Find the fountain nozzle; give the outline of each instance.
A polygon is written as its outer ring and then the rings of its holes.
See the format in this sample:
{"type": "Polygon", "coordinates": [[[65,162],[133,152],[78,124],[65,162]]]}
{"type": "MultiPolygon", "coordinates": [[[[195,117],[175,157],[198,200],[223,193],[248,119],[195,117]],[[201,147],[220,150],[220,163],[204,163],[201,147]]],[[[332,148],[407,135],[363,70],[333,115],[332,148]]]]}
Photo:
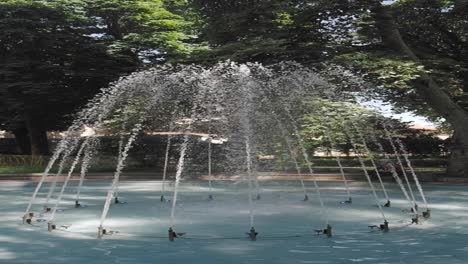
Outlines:
{"type": "Polygon", "coordinates": [[[423,217],[427,219],[431,217],[431,211],[432,210],[428,209],[426,211],[422,213],[423,217]]]}
{"type": "Polygon", "coordinates": [[[247,233],[246,233],[249,237],[251,241],[256,241],[256,238],[258,234],[258,231],[257,233],[254,227],[251,227],[250,231],[247,233]]]}
{"type": "Polygon", "coordinates": [[[323,231],[323,235],[324,234],[328,237],[330,237],[328,238],[332,237],[332,228],[328,223],[326,227],[323,231]]]}
{"type": "Polygon", "coordinates": [[[380,230],[384,232],[388,232],[389,231],[389,227],[388,222],[386,219],[384,222],[385,223],[380,225],[380,230]]]}
{"type": "Polygon", "coordinates": [[[51,232],[56,229],[56,225],[49,221],[48,224],[48,231],[51,232]]]}
{"type": "Polygon", "coordinates": [[[99,226],[98,229],[98,237],[99,239],[103,237],[103,234],[104,236],[107,232],[106,229],[105,229],[101,226],[99,226]]]}
{"type": "Polygon", "coordinates": [[[412,221],[412,223],[417,224],[419,224],[419,215],[415,214],[415,216],[411,219],[412,221]]]}
{"type": "Polygon", "coordinates": [[[23,225],[26,221],[27,224],[31,224],[32,221],[31,218],[30,214],[25,214],[25,216],[24,214],[22,218],[23,220],[23,225]]]}
{"type": "Polygon", "coordinates": [[[178,237],[176,232],[171,228],[173,227],[170,227],[168,231],[168,235],[169,241],[173,242],[175,239],[176,238],[178,237]]]}
{"type": "Polygon", "coordinates": [[[22,217],[23,221],[23,225],[26,221],[27,224],[31,224],[32,222],[32,218],[34,215],[34,213],[30,212],[26,214],[22,217]]]}

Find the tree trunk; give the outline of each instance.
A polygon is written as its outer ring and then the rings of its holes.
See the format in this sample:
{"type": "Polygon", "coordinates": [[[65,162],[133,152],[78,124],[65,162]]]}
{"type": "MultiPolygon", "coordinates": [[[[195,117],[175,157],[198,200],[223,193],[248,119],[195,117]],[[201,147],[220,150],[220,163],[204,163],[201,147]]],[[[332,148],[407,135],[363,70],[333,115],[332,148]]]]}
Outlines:
{"type": "MultiPolygon", "coordinates": [[[[463,140],[464,137],[459,135],[457,131],[455,131],[452,138],[451,143],[449,147],[450,155],[448,163],[447,174],[451,176],[456,176],[465,175],[468,170],[468,147],[463,140]]],[[[467,134],[468,131],[461,132],[467,134]]]]}
{"type": "Polygon", "coordinates": [[[43,125],[41,121],[36,119],[30,112],[31,111],[26,110],[24,115],[25,117],[25,123],[26,127],[29,132],[30,147],[31,151],[31,155],[49,155],[49,149],[48,145],[47,132],[43,125]]]}
{"type": "MultiPolygon", "coordinates": [[[[414,84],[419,95],[424,99],[426,103],[447,120],[451,125],[455,132],[454,143],[450,151],[450,161],[447,170],[447,174],[451,176],[468,177],[468,131],[468,113],[463,109],[447,94],[443,90],[432,78],[429,74],[422,73],[420,77],[414,84]]],[[[381,34],[383,43],[389,48],[398,51],[407,56],[416,62],[421,63],[421,61],[404,41],[401,35],[390,11],[389,6],[384,6],[380,5],[373,10],[375,15],[377,26],[381,34]]]]}
{"type": "Polygon", "coordinates": [[[30,155],[31,153],[31,145],[28,133],[28,131],[25,126],[14,130],[11,132],[14,134],[17,145],[20,153],[26,155],[30,155]]]}

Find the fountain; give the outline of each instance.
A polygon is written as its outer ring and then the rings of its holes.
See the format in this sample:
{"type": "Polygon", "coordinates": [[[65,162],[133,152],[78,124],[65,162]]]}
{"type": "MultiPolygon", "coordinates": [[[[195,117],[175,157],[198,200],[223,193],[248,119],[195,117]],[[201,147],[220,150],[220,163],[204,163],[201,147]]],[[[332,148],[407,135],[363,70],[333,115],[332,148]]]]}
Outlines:
{"type": "MultiPolygon", "coordinates": [[[[343,180],[345,186],[348,199],[342,202],[349,204],[352,204],[352,198],[350,192],[350,190],[347,178],[346,178],[342,164],[339,155],[336,155],[335,158],[336,161],[338,166],[339,166],[340,173],[343,180]]],[[[335,148],[335,145],[332,138],[330,134],[329,128],[325,126],[325,134],[326,138],[329,142],[330,146],[332,150],[335,148]]]]}
{"type": "Polygon", "coordinates": [[[364,174],[366,178],[371,189],[373,195],[376,202],[381,215],[384,221],[384,227],[383,229],[381,224],[380,229],[384,231],[388,231],[389,230],[388,226],[388,222],[381,205],[377,194],[376,191],[366,167],[363,157],[363,155],[358,148],[353,134],[351,132],[345,120],[343,119],[342,125],[346,134],[349,138],[351,144],[358,159],[364,174]]]}
{"type": "Polygon", "coordinates": [[[391,203],[387,192],[381,176],[373,157],[372,158],[372,154],[367,145],[367,143],[365,139],[360,130],[360,128],[359,130],[353,122],[352,126],[357,133],[357,134],[359,138],[362,143],[363,148],[365,152],[369,158],[371,162],[373,169],[374,170],[382,188],[386,201],[384,205],[384,207],[390,207],[391,203]]]}
{"type": "Polygon", "coordinates": [[[382,144],[380,143],[375,134],[371,129],[369,132],[371,139],[372,142],[377,145],[378,149],[380,153],[383,153],[384,157],[383,162],[384,160],[384,163],[389,165],[392,176],[395,180],[400,188],[405,197],[410,205],[411,210],[414,214],[413,219],[412,217],[412,222],[418,223],[418,215],[414,200],[411,200],[405,187],[400,177],[399,176],[393,163],[391,162],[389,154],[385,152],[385,151],[382,144]]]}
{"type": "Polygon", "coordinates": [[[79,182],[77,188],[76,196],[75,201],[75,207],[78,208],[83,206],[84,205],[80,204],[80,199],[81,189],[83,185],[85,175],[86,175],[88,169],[95,150],[97,147],[97,142],[93,137],[89,137],[88,140],[88,144],[86,148],[85,149],[85,153],[82,161],[80,175],[79,182]]]}
{"type": "Polygon", "coordinates": [[[281,135],[284,139],[286,143],[288,152],[290,156],[293,161],[296,171],[299,177],[302,190],[303,194],[304,192],[304,197],[303,201],[308,201],[309,199],[306,188],[305,187],[304,180],[300,166],[298,161],[294,154],[293,147],[293,145],[290,138],[286,133],[285,129],[281,122],[277,117],[275,113],[273,111],[273,115],[275,115],[275,119],[277,122],[277,124],[281,133],[281,135]]]}
{"type": "MultiPolygon", "coordinates": [[[[136,139],[143,134],[172,132],[184,135],[181,143],[173,145],[173,135],[167,135],[161,186],[160,202],[165,201],[170,149],[178,146],[178,156],[168,227],[168,239],[174,241],[183,234],[174,231],[177,224],[176,211],[183,181],[191,176],[191,171],[187,169],[187,162],[192,154],[191,149],[198,137],[206,137],[208,194],[209,200],[213,200],[213,166],[213,148],[215,136],[224,139],[222,156],[216,164],[225,174],[240,175],[241,183],[246,183],[248,190],[247,204],[249,230],[246,234],[251,241],[257,240],[256,205],[261,204],[258,177],[260,165],[255,158],[273,138],[281,138],[295,167],[304,201],[317,201],[324,227],[316,230],[330,239],[334,234],[323,189],[319,186],[313,164],[306,147],[306,141],[300,133],[300,124],[298,118],[303,110],[300,102],[306,95],[319,99],[328,98],[339,88],[330,84],[317,72],[292,62],[276,64],[268,67],[257,63],[237,64],[230,61],[219,63],[211,68],[205,68],[197,65],[179,66],[166,65],[132,74],[114,83],[89,103],[88,107],[79,113],[76,120],[66,132],[66,136],[58,145],[30,200],[23,218],[24,222],[30,223],[35,216],[33,207],[37,202],[37,195],[53,166],[58,163],[58,172],[54,175],[45,203],[46,210],[52,211],[48,223],[49,232],[56,229],[57,212],[75,168],[81,160],[81,168],[75,203],[76,208],[82,207],[80,195],[84,180],[92,159],[99,153],[99,135],[104,133],[118,136],[119,142],[116,166],[112,181],[108,188],[98,227],[98,238],[114,233],[107,228],[106,221],[112,202],[121,203],[118,195],[121,175],[136,139]],[[53,207],[49,209],[49,202],[54,193],[59,177],[69,161],[72,161],[67,175],[53,207]],[[83,138],[77,136],[84,126],[92,127],[96,133],[83,138]],[[306,177],[312,181],[316,198],[309,197],[305,181],[306,177]],[[309,175],[304,174],[300,162],[293,154],[298,149],[309,175]]],[[[363,136],[364,130],[340,116],[343,129],[350,140],[378,207],[384,223],[376,227],[385,232],[389,231],[389,224],[363,159],[369,156],[385,196],[386,207],[390,207],[390,199],[371,153],[363,136]],[[358,139],[362,147],[358,147],[358,139]]],[[[401,142],[396,140],[397,144],[392,144],[398,159],[398,164],[402,167],[401,155],[411,168],[409,158],[401,142]]],[[[339,156],[335,156],[348,197],[347,204],[352,202],[349,185],[339,156]]],[[[425,216],[431,215],[416,174],[410,169],[427,209],[425,216]]],[[[325,129],[325,136],[333,150],[336,146],[326,124],[322,124],[325,129]]],[[[410,199],[394,167],[392,172],[406,198],[410,199]]],[[[404,175],[414,206],[415,200],[406,174],[404,175]]],[[[312,203],[303,203],[304,208],[310,208],[312,203]]],[[[263,230],[261,238],[268,235],[263,230]]],[[[412,205],[416,215],[418,209],[412,205]]],[[[393,135],[386,135],[391,141],[393,135]]],[[[384,152],[380,145],[379,152],[384,152]]],[[[262,184],[262,192],[266,191],[262,184]]],[[[390,157],[385,153],[385,159],[390,157]]]]}

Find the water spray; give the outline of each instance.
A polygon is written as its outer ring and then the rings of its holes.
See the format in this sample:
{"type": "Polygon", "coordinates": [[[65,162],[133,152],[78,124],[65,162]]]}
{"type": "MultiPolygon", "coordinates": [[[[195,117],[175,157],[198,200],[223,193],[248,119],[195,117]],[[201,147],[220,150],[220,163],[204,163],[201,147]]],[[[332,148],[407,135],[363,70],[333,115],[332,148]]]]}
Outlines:
{"type": "Polygon", "coordinates": [[[321,210],[321,214],[324,218],[325,219],[325,223],[328,227],[329,224],[328,213],[321,195],[320,189],[316,180],[315,173],[312,167],[312,164],[307,153],[303,140],[299,132],[299,130],[288,108],[284,108],[287,115],[291,122],[292,127],[293,127],[296,138],[302,153],[303,158],[306,162],[310,174],[313,180],[315,190],[320,204],[321,210]]]}
{"type": "Polygon", "coordinates": [[[364,150],[367,155],[369,155],[371,163],[378,179],[382,188],[386,201],[384,205],[384,207],[390,207],[391,203],[387,192],[379,171],[378,170],[377,166],[367,145],[367,143],[362,133],[354,123],[355,122],[351,122],[352,126],[355,130],[363,145],[364,150]]]}
{"type": "Polygon", "coordinates": [[[55,175],[51,184],[47,195],[46,200],[43,206],[45,212],[50,212],[53,210],[52,209],[48,204],[55,190],[59,176],[61,175],[64,168],[65,164],[68,160],[72,152],[76,147],[80,140],[80,138],[73,138],[70,146],[66,149],[65,150],[63,154],[62,159],[59,164],[59,167],[58,171],[55,175]]]}
{"type": "MultiPolygon", "coordinates": [[[[344,201],[344,203],[351,204],[352,204],[352,198],[350,192],[350,190],[347,178],[346,178],[343,167],[341,163],[341,159],[340,159],[339,155],[335,155],[335,159],[339,167],[340,173],[342,177],[346,190],[348,198],[348,199],[344,201]]],[[[325,135],[328,140],[330,144],[330,148],[333,150],[335,147],[335,145],[330,134],[330,130],[328,126],[324,126],[325,128],[325,135]]]]}
{"type": "Polygon", "coordinates": [[[90,140],[85,150],[85,152],[81,165],[80,177],[77,189],[75,201],[75,208],[83,207],[82,206],[80,202],[81,189],[83,185],[84,179],[85,176],[89,168],[91,159],[92,159],[97,143],[98,142],[96,138],[90,136],[90,140]]]}
{"type": "Polygon", "coordinates": [[[411,211],[416,214],[418,213],[418,206],[407,174],[403,164],[400,158],[400,155],[392,137],[392,136],[385,122],[381,122],[387,139],[391,146],[395,156],[397,160],[397,162],[401,170],[403,176],[407,185],[412,201],[411,211]]]}
{"type": "Polygon", "coordinates": [[[384,154],[384,162],[390,167],[390,171],[393,177],[397,183],[409,204],[411,209],[411,212],[415,214],[411,217],[412,223],[414,223],[418,224],[419,222],[418,207],[410,197],[404,185],[404,184],[398,174],[394,165],[390,160],[390,156],[385,151],[382,144],[379,141],[376,137],[375,133],[371,132],[371,137],[372,141],[376,144],[380,152],[384,154]]]}
{"type": "MultiPolygon", "coordinates": [[[[125,125],[123,123],[121,129],[120,136],[118,144],[118,154],[117,163],[120,163],[120,161],[123,157],[124,138],[123,130],[125,129],[125,125]]],[[[114,202],[115,204],[119,204],[120,202],[118,198],[119,194],[119,180],[117,180],[114,186],[114,202]]]]}
{"type": "Polygon", "coordinates": [[[388,222],[386,218],[374,186],[370,177],[366,169],[366,167],[363,159],[358,149],[353,136],[350,132],[348,127],[346,125],[345,120],[341,119],[344,130],[348,137],[357,157],[360,164],[363,170],[365,176],[371,188],[373,195],[378,207],[384,221],[384,225],[380,225],[380,229],[384,231],[388,231],[389,230],[388,226],[388,222]]]}
{"type": "Polygon", "coordinates": [[[50,217],[49,222],[54,222],[55,220],[55,216],[59,205],[62,199],[65,190],[73,172],[77,164],[78,164],[84,149],[86,148],[89,142],[89,137],[87,137],[82,143],[70,168],[66,178],[63,184],[60,192],[57,198],[50,217]]]}
{"type": "Polygon", "coordinates": [[[167,172],[169,157],[169,153],[171,146],[171,139],[172,139],[171,135],[168,135],[167,139],[167,143],[166,147],[164,165],[163,172],[162,187],[160,200],[161,202],[165,202],[166,201],[165,196],[165,184],[166,180],[167,172]]]}
{"type": "Polygon", "coordinates": [[[280,130],[281,134],[281,135],[284,139],[290,156],[295,166],[296,171],[299,177],[301,186],[304,196],[303,200],[304,202],[309,200],[309,199],[305,186],[303,177],[302,172],[300,168],[299,163],[296,157],[295,156],[293,149],[293,145],[290,138],[287,134],[285,128],[274,111],[273,115],[280,130]]]}
{"type": "Polygon", "coordinates": [[[124,167],[124,163],[128,155],[129,150],[131,149],[136,138],[138,134],[142,128],[143,117],[141,117],[140,122],[136,124],[132,130],[131,129],[131,134],[127,141],[126,145],[122,152],[122,157],[119,161],[115,172],[113,181],[107,193],[107,194],[103,210],[101,215],[100,224],[97,231],[103,229],[103,225],[109,210],[110,204],[115,191],[115,187],[118,183],[120,174],[124,167]]]}
{"type": "Polygon", "coordinates": [[[209,188],[209,193],[208,198],[209,200],[213,200],[214,199],[212,193],[212,154],[212,140],[211,135],[209,132],[208,139],[208,170],[209,188]]]}

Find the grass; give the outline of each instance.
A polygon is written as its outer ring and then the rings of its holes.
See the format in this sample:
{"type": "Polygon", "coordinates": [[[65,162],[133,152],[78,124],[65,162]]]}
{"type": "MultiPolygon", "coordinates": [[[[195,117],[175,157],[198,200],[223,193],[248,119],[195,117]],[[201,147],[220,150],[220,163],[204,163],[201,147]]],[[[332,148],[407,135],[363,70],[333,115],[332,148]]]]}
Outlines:
{"type": "Polygon", "coordinates": [[[0,174],[15,174],[34,173],[39,173],[43,171],[44,169],[44,167],[40,166],[0,166],[0,174]]]}
{"type": "MultiPolygon", "coordinates": [[[[45,170],[45,166],[31,166],[25,165],[27,166],[0,166],[0,174],[20,174],[37,173],[41,173],[45,170]]],[[[115,169],[115,167],[107,166],[94,166],[96,167],[91,167],[89,171],[92,172],[113,172],[115,169]]],[[[59,170],[56,167],[52,168],[51,173],[55,173],[59,170]]],[[[76,167],[78,168],[75,168],[75,173],[80,171],[80,167],[76,167]]],[[[68,170],[68,167],[63,170],[65,174],[68,170]]]]}

